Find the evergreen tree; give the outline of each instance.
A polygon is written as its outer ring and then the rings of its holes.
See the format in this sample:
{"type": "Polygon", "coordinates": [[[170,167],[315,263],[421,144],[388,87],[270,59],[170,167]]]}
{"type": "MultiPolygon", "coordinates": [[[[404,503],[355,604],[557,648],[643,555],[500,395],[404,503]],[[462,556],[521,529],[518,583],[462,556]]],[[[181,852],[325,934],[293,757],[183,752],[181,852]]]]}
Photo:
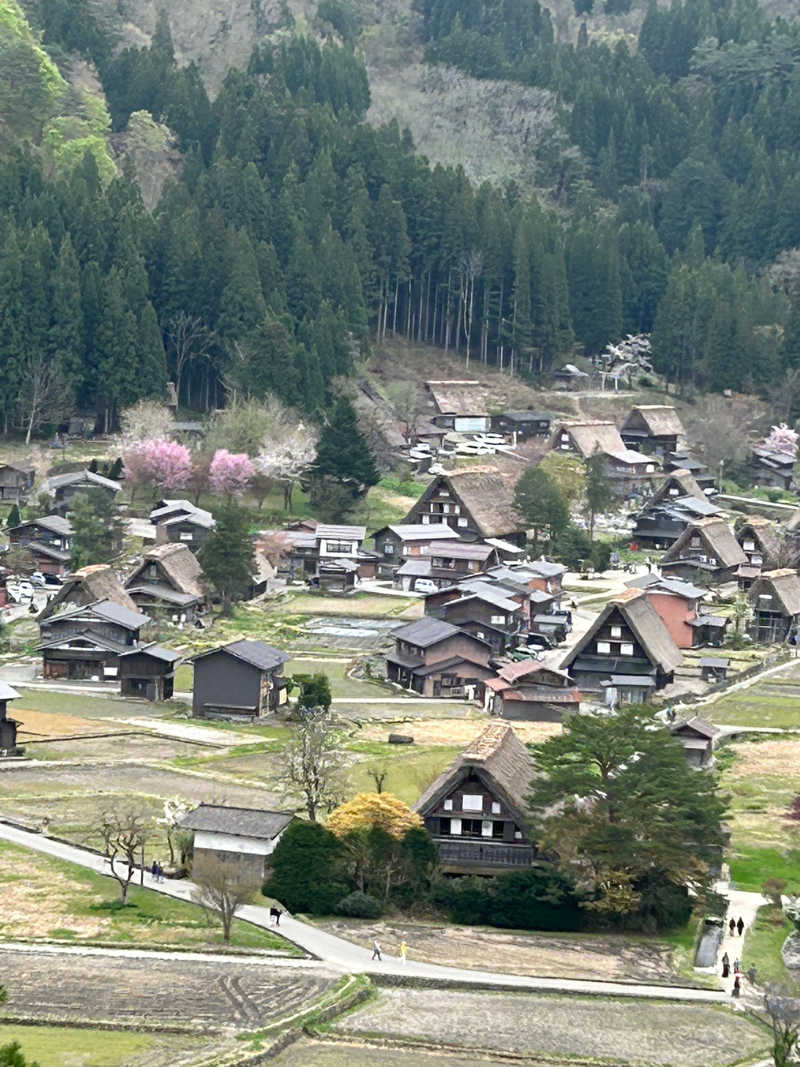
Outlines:
{"type": "Polygon", "coordinates": [[[215,527],[199,549],[198,558],[205,574],[221,599],[223,613],[229,613],[234,600],[244,599],[255,572],[254,550],[246,510],[233,504],[228,504],[217,510],[215,527]]]}
{"type": "Polygon", "coordinates": [[[72,503],[69,517],[73,532],[71,545],[70,564],[73,571],[88,565],[110,562],[119,551],[122,543],[123,525],[114,498],[98,487],[92,487],[77,495],[72,503]]]}
{"type": "Polygon", "coordinates": [[[313,478],[316,483],[329,479],[348,489],[353,497],[361,495],[378,482],[379,478],[374,459],[363,435],[358,427],[356,413],[350,400],[345,396],[340,396],[335,403],[320,435],[313,478]]]}
{"type": "Polygon", "coordinates": [[[514,496],[514,505],[515,509],[526,525],[532,529],[532,552],[537,553],[540,536],[543,532],[546,540],[553,541],[569,523],[569,513],[566,501],[561,491],[549,475],[541,467],[531,466],[523,473],[516,486],[514,496]]]}

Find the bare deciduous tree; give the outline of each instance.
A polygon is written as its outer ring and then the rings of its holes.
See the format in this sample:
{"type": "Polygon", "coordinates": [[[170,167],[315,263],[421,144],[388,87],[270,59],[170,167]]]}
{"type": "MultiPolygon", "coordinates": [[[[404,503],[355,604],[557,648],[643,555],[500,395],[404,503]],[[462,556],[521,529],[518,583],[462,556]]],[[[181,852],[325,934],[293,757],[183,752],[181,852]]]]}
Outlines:
{"type": "Polygon", "coordinates": [[[19,376],[18,408],[20,428],[25,430],[25,444],[30,444],[32,434],[46,423],[58,425],[73,409],[73,396],[60,362],[48,359],[42,352],[33,352],[19,376]]]}
{"type": "Polygon", "coordinates": [[[120,417],[121,431],[121,446],[123,450],[133,443],[153,439],[171,439],[174,433],[174,417],[168,406],[157,400],[143,399],[123,410],[120,417]]]}
{"type": "Polygon", "coordinates": [[[265,433],[260,448],[254,460],[255,468],[262,476],[273,479],[283,485],[284,505],[287,510],[291,505],[293,489],[300,480],[312,467],[316,456],[316,434],[309,428],[300,422],[289,426],[279,425],[265,433]]]}
{"type": "Polygon", "coordinates": [[[797,1062],[794,1053],[800,1039],[800,990],[777,984],[771,984],[766,987],[764,995],[764,1009],[771,1025],[773,1036],[773,1058],[775,1067],[786,1067],[797,1062]]]}
{"type": "Polygon", "coordinates": [[[103,850],[110,863],[111,874],[117,881],[120,887],[120,900],[123,907],[127,902],[128,891],[138,863],[142,861],[144,845],[147,838],[146,828],[135,812],[103,812],[98,831],[103,842],[103,850]]]}
{"type": "Polygon", "coordinates": [[[415,436],[421,413],[417,386],[411,381],[401,381],[392,381],[386,388],[386,396],[394,415],[404,428],[403,433],[407,444],[411,443],[415,436]]]}
{"type": "Polygon", "coordinates": [[[192,316],[181,310],[170,318],[167,325],[168,350],[172,353],[175,376],[176,395],[179,404],[183,373],[193,361],[205,357],[211,344],[211,334],[200,318],[192,316]]]}
{"type": "Polygon", "coordinates": [[[316,821],[320,809],[330,812],[341,802],[343,791],[342,775],[344,760],[340,736],[334,725],[329,711],[305,712],[297,724],[294,735],[284,752],[281,777],[285,794],[294,796],[301,795],[309,820],[316,821]]]}
{"type": "Polygon", "coordinates": [[[201,905],[209,916],[221,923],[224,942],[230,942],[232,923],[235,915],[241,908],[252,900],[258,888],[258,879],[250,872],[243,870],[238,862],[219,859],[205,860],[201,871],[194,878],[195,884],[193,895],[196,902],[201,905]]]}

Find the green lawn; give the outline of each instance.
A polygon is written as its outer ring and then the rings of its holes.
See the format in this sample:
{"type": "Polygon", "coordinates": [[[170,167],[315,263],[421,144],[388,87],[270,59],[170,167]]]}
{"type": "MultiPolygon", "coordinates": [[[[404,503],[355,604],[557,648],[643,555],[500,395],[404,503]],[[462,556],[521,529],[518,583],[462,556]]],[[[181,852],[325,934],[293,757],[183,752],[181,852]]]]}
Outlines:
{"type": "Polygon", "coordinates": [[[725,695],[704,709],[703,716],[714,722],[748,726],[761,726],[800,729],[800,661],[795,661],[783,671],[761,680],[746,688],[725,695]]]}
{"type": "Polygon", "coordinates": [[[404,747],[376,742],[351,742],[348,747],[359,757],[349,770],[348,781],[353,792],[375,792],[375,783],[370,770],[386,770],[387,774],[382,788],[410,804],[416,801],[425,789],[462,750],[463,746],[404,747]]]}
{"type": "Polygon", "coordinates": [[[284,667],[285,674],[290,675],[323,673],[329,678],[334,699],[349,697],[373,697],[377,700],[388,695],[397,695],[394,690],[371,681],[348,677],[348,672],[353,664],[352,660],[340,660],[324,659],[320,660],[293,658],[284,667]]]}
{"type": "Polygon", "coordinates": [[[742,958],[745,969],[755,965],[757,972],[757,979],[760,984],[769,981],[790,981],[790,974],[782,962],[781,949],[784,942],[794,929],[793,925],[778,907],[769,906],[760,908],[754,924],[746,931],[742,958]]]}
{"type": "Polygon", "coordinates": [[[151,715],[155,717],[165,716],[172,710],[186,705],[171,702],[157,703],[127,701],[113,695],[89,695],[82,693],[55,692],[36,689],[26,689],[20,685],[19,711],[24,709],[75,716],[88,719],[144,717],[151,715]]]}
{"type": "Polygon", "coordinates": [[[0,1025],[0,1047],[18,1041],[29,1064],[35,1063],[42,1067],[125,1067],[152,1062],[166,1064],[176,1053],[196,1049],[200,1050],[205,1042],[204,1038],[174,1034],[153,1034],[80,1028],[37,1026],[0,1025]]]}
{"type": "Polygon", "coordinates": [[[787,888],[796,892],[800,891],[800,848],[785,850],[739,846],[733,849],[729,861],[731,878],[737,889],[753,892],[760,892],[764,881],[770,878],[784,879],[787,883],[787,888]]]}
{"type": "MultiPolygon", "coordinates": [[[[0,937],[5,939],[28,938],[52,938],[78,943],[85,941],[123,944],[128,946],[219,947],[224,945],[219,925],[210,921],[199,906],[132,885],[126,907],[120,907],[118,886],[115,881],[73,864],[3,842],[0,846],[0,890],[5,904],[0,917],[0,937]]],[[[274,933],[235,919],[230,944],[236,948],[285,950],[296,956],[296,949],[274,933]]]]}

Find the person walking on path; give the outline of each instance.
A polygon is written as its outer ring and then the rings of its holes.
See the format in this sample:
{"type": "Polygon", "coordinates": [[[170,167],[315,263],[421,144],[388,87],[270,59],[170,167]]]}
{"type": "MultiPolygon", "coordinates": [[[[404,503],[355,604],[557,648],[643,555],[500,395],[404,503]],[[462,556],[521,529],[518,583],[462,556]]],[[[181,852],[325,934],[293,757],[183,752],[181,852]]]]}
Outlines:
{"type": "Polygon", "coordinates": [[[400,954],[400,959],[403,964],[407,963],[406,962],[407,954],[407,943],[403,940],[400,944],[399,950],[400,954]]]}
{"type": "Polygon", "coordinates": [[[382,961],[382,956],[381,949],[379,943],[377,939],[373,939],[372,944],[373,951],[372,954],[372,960],[382,961]]]}
{"type": "Polygon", "coordinates": [[[740,916],[736,925],[738,932],[739,936],[742,936],[744,928],[744,922],[741,916],[740,916]]]}
{"type": "Polygon", "coordinates": [[[723,956],[721,961],[722,965],[722,978],[728,978],[730,973],[730,961],[728,955],[726,951],[723,956]]]}
{"type": "Polygon", "coordinates": [[[733,969],[735,974],[741,972],[741,962],[738,957],[734,960],[733,969]]]}
{"type": "Polygon", "coordinates": [[[275,925],[278,926],[280,925],[280,919],[283,911],[279,908],[275,908],[275,925]]]}
{"type": "Polygon", "coordinates": [[[151,868],[151,874],[154,881],[158,882],[158,866],[157,861],[153,860],[151,868]]]}
{"type": "Polygon", "coordinates": [[[734,984],[732,989],[731,994],[734,998],[739,998],[741,990],[741,980],[739,975],[735,975],[734,984]]]}
{"type": "Polygon", "coordinates": [[[729,928],[730,936],[732,937],[736,935],[736,922],[732,917],[729,922],[729,928]]]}

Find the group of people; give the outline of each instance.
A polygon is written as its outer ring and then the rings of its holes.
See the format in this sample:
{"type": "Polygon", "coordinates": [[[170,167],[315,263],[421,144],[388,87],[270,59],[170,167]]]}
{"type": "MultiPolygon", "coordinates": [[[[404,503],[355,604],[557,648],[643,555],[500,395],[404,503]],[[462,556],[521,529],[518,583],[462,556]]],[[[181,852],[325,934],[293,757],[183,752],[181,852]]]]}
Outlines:
{"type": "MultiPolygon", "coordinates": [[[[371,959],[374,960],[382,961],[382,950],[379,941],[375,937],[372,942],[372,948],[373,950],[371,959]]],[[[408,944],[403,940],[400,944],[398,949],[400,961],[406,963],[408,944]]]]}
{"type": "MultiPolygon", "coordinates": [[[[733,973],[734,983],[730,994],[737,999],[741,993],[743,974],[741,970],[741,961],[737,956],[733,962],[732,973],[730,958],[726,950],[721,959],[722,969],[722,978],[728,978],[733,973]]],[[[729,933],[731,937],[743,935],[745,924],[741,916],[736,921],[732,916],[728,923],[729,933]]],[[[755,968],[751,967],[746,976],[751,982],[755,982],[755,968]]]]}
{"type": "Polygon", "coordinates": [[[164,871],[159,862],[154,860],[151,866],[151,876],[155,882],[164,882],[164,871]]]}

